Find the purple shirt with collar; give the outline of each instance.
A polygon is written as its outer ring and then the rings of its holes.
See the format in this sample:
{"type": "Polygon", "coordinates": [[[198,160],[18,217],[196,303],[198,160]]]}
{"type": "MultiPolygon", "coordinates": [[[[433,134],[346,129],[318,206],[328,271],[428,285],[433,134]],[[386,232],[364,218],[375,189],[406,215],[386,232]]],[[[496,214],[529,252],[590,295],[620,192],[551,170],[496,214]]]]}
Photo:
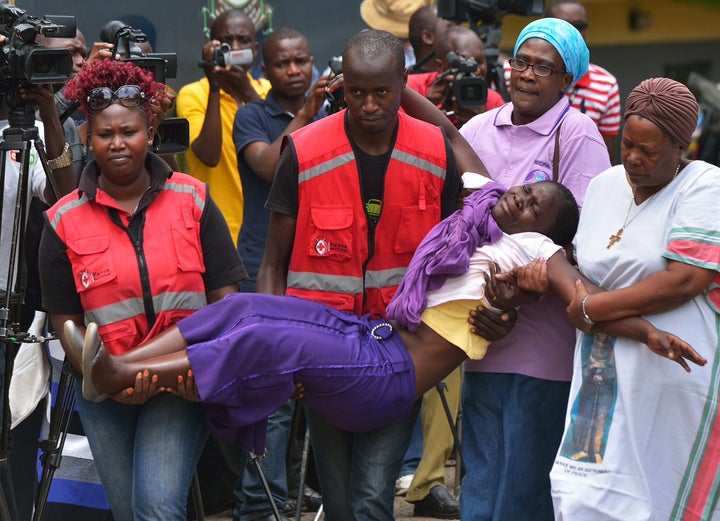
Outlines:
{"type": "MultiPolygon", "coordinates": [[[[562,121],[559,145],[559,181],[570,189],[581,207],[588,183],[595,176],[611,166],[607,149],[595,123],[587,116],[570,107],[567,98],[564,97],[541,117],[526,125],[514,125],[511,120],[513,105],[509,103],[474,117],[459,130],[484,163],[492,178],[507,188],[528,182],[552,179],[557,125],[562,121]]],[[[465,362],[465,371],[520,374],[548,380],[570,381],[572,373],[572,361],[575,342],[575,331],[566,316],[564,303],[558,298],[548,295],[542,301],[519,308],[517,324],[506,337],[491,344],[484,360],[465,362]]]]}

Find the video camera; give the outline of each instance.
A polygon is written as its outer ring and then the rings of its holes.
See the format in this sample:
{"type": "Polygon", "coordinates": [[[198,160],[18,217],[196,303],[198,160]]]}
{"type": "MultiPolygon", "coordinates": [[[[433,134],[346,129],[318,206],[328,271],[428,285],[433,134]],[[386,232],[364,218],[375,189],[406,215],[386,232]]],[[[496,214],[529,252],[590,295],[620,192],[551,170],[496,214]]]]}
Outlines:
{"type": "Polygon", "coordinates": [[[36,85],[41,84],[64,83],[70,78],[73,70],[72,56],[68,50],[47,48],[36,42],[37,35],[53,38],[73,38],[76,34],[75,18],[71,16],[49,16],[38,18],[30,15],[25,11],[13,5],[3,4],[0,8],[0,33],[7,37],[0,59],[0,92],[6,94],[8,107],[10,111],[8,119],[10,126],[32,127],[35,123],[35,106],[19,96],[19,87],[28,84],[36,85]]]}
{"type": "Polygon", "coordinates": [[[252,49],[243,49],[232,51],[228,43],[222,43],[222,44],[214,48],[214,52],[212,66],[216,65],[221,67],[234,66],[239,66],[243,67],[252,64],[254,59],[252,49]]]}
{"type": "Polygon", "coordinates": [[[483,42],[488,64],[488,82],[492,84],[507,102],[509,97],[505,83],[502,65],[499,61],[499,45],[502,38],[501,28],[503,17],[507,14],[515,14],[525,16],[537,16],[542,14],[544,10],[544,0],[438,0],[437,9],[438,17],[459,23],[469,22],[469,27],[476,32],[483,42]]]}
{"type": "Polygon", "coordinates": [[[449,86],[449,91],[455,98],[455,103],[459,106],[465,108],[481,107],[487,103],[488,85],[484,78],[475,75],[475,72],[478,68],[478,62],[472,58],[460,56],[454,52],[448,52],[446,59],[451,69],[446,73],[455,76],[453,81],[449,86]]]}
{"type": "MultiPolygon", "coordinates": [[[[175,78],[177,73],[177,55],[173,53],[143,53],[138,44],[147,42],[148,38],[141,30],[133,28],[120,21],[114,20],[106,23],[100,30],[99,35],[100,40],[113,45],[112,56],[121,55],[120,61],[128,61],[151,72],[155,81],[165,84],[167,78],[175,78]]],[[[172,154],[185,152],[189,146],[189,123],[185,118],[173,117],[167,117],[156,130],[153,146],[153,152],[160,154],[172,154]]]]}

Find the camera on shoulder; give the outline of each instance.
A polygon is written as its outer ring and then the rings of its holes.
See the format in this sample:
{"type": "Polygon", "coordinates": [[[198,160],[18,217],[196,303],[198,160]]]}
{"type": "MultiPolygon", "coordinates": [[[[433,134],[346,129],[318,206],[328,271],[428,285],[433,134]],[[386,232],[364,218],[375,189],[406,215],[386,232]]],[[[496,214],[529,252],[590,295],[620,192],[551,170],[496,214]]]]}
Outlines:
{"type": "Polygon", "coordinates": [[[36,36],[42,35],[48,38],[73,38],[76,33],[76,24],[74,16],[57,16],[40,18],[30,15],[24,10],[9,4],[2,4],[0,8],[0,33],[7,37],[0,56],[0,91],[6,94],[7,104],[10,111],[8,119],[11,126],[30,127],[34,125],[36,107],[32,103],[25,100],[19,95],[19,88],[24,85],[64,83],[70,78],[73,68],[72,56],[68,50],[64,49],[47,48],[36,42],[36,36]]]}

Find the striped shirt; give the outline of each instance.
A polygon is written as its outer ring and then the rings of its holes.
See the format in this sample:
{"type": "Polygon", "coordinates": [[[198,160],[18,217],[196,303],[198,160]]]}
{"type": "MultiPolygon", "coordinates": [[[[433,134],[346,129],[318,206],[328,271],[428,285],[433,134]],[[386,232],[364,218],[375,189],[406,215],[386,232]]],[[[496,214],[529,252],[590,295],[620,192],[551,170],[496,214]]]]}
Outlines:
{"type": "MultiPolygon", "coordinates": [[[[591,63],[588,71],[567,93],[571,106],[588,115],[596,124],[602,136],[614,136],[619,134],[621,114],[620,94],[617,80],[613,75],[603,68],[591,63]]],[[[504,64],[505,79],[509,90],[510,68],[507,60],[504,64]]]]}
{"type": "Polygon", "coordinates": [[[597,124],[601,134],[610,136],[619,135],[621,108],[618,83],[615,77],[603,68],[591,63],[587,74],[580,79],[567,94],[570,99],[571,105],[589,116],[597,124]]]}

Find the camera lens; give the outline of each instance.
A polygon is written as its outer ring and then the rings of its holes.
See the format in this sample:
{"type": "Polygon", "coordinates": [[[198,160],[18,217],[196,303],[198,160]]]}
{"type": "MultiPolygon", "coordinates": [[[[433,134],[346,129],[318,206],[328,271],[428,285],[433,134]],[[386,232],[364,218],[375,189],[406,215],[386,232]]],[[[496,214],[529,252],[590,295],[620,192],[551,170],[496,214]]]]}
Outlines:
{"type": "Polygon", "coordinates": [[[104,42],[113,44],[119,32],[126,27],[126,24],[120,21],[114,20],[109,22],[108,22],[100,29],[99,34],[99,39],[104,42]]]}
{"type": "Polygon", "coordinates": [[[31,69],[37,73],[43,74],[48,72],[52,70],[54,63],[49,56],[35,53],[31,57],[31,69]]]}

